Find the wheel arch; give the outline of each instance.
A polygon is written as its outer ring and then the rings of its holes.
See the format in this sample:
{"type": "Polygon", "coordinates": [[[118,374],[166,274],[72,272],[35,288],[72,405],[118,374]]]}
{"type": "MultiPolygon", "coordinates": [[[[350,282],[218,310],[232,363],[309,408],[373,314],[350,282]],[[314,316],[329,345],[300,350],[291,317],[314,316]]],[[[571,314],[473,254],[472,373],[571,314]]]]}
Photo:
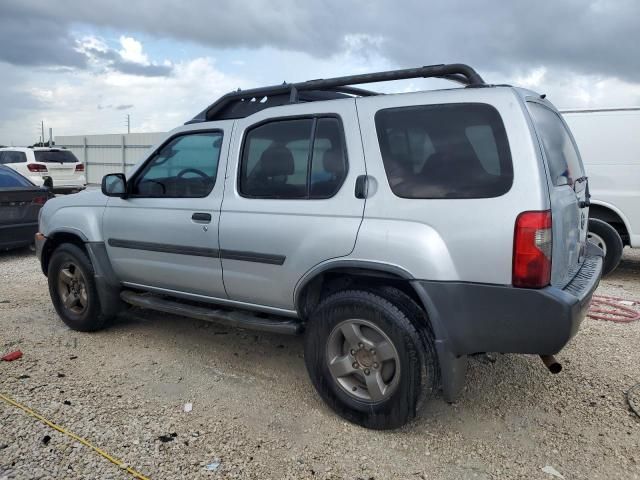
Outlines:
{"type": "Polygon", "coordinates": [[[592,200],[589,209],[589,217],[601,220],[611,225],[618,233],[623,241],[623,245],[630,245],[630,231],[627,219],[621,211],[613,205],[603,202],[595,200],[592,200]]]}
{"type": "Polygon", "coordinates": [[[81,231],[68,228],[64,228],[53,231],[49,234],[42,250],[41,261],[42,272],[47,276],[50,259],[53,253],[58,246],[64,243],[70,243],[77,246],[87,253],[86,242],[88,241],[86,237],[81,231]]]}
{"type": "Polygon", "coordinates": [[[351,260],[338,260],[323,264],[311,270],[298,282],[294,296],[295,306],[302,321],[306,321],[313,309],[324,295],[332,293],[331,288],[327,291],[323,289],[334,282],[332,288],[340,288],[340,281],[355,282],[355,285],[348,283],[342,287],[369,287],[378,285],[391,286],[398,288],[415,300],[418,306],[424,310],[430,327],[434,333],[436,350],[439,362],[443,393],[446,401],[455,401],[464,386],[467,364],[466,355],[461,356],[452,351],[445,323],[438,310],[437,305],[423,284],[406,270],[395,265],[367,261],[351,260]]]}
{"type": "Polygon", "coordinates": [[[319,265],[305,274],[300,280],[296,286],[294,294],[294,305],[301,319],[305,321],[309,316],[322,297],[342,288],[353,287],[368,288],[378,286],[394,286],[412,298],[426,313],[432,328],[437,337],[446,335],[443,329],[433,303],[412,274],[405,269],[396,265],[362,260],[336,260],[319,265]]]}

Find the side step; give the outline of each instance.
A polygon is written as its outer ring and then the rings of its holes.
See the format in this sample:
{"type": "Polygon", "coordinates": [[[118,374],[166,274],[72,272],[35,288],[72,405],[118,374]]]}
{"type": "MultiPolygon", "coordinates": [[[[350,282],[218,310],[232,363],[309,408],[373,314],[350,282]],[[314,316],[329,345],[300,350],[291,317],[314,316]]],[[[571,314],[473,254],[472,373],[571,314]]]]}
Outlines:
{"type": "Polygon", "coordinates": [[[235,328],[242,328],[282,334],[294,335],[302,332],[302,326],[300,322],[282,317],[282,321],[276,316],[261,317],[251,312],[239,310],[229,310],[218,308],[214,306],[208,307],[199,306],[171,300],[147,293],[139,293],[129,290],[125,290],[120,293],[121,300],[134,306],[159,311],[170,314],[184,316],[201,320],[213,322],[235,328]]]}

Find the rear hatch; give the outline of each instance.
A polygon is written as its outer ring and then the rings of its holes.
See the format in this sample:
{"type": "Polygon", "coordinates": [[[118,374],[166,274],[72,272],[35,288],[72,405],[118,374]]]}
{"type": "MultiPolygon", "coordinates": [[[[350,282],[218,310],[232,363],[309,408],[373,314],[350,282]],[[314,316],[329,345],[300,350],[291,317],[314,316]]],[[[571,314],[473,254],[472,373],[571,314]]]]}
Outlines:
{"type": "Polygon", "coordinates": [[[74,180],[83,175],[83,172],[76,172],[76,165],[80,163],[73,153],[67,150],[52,149],[48,150],[38,150],[34,151],[35,159],[37,163],[45,164],[48,172],[43,174],[43,176],[50,176],[53,180],[53,185],[64,185],[66,181],[74,180]]]}
{"type": "Polygon", "coordinates": [[[567,126],[558,112],[547,104],[530,101],[526,104],[531,114],[548,174],[553,235],[551,284],[562,288],[575,276],[584,260],[586,248],[588,221],[588,182],[580,156],[574,140],[567,126]]]}

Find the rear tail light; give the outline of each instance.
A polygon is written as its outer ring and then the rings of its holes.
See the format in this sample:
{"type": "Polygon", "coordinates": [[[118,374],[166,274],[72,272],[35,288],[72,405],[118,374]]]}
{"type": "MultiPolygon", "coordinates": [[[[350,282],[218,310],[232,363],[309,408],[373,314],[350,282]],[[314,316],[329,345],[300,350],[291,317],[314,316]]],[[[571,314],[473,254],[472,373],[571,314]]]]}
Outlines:
{"type": "Polygon", "coordinates": [[[46,165],[36,163],[32,163],[27,165],[28,170],[31,172],[46,172],[48,171],[46,165]]]}
{"type": "Polygon", "coordinates": [[[75,171],[78,172],[83,172],[85,171],[85,167],[84,164],[80,163],[81,164],[76,164],[75,171]]]}
{"type": "Polygon", "coordinates": [[[48,199],[46,196],[37,196],[32,199],[32,204],[37,205],[44,205],[48,199]]]}
{"type": "Polygon", "coordinates": [[[552,217],[550,211],[531,211],[521,213],[516,220],[514,239],[512,282],[515,287],[538,288],[546,287],[550,282],[551,272],[552,237],[552,217]]]}

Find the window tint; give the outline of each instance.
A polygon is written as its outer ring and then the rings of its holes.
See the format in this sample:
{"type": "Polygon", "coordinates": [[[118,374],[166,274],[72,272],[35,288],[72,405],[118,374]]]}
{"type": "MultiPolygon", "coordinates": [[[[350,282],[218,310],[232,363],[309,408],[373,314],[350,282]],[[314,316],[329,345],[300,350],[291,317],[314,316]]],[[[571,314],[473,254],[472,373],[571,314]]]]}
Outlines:
{"type": "Polygon", "coordinates": [[[33,184],[23,177],[17,173],[8,168],[0,168],[0,188],[28,187],[34,186],[33,184]]]}
{"type": "Polygon", "coordinates": [[[572,185],[574,181],[585,174],[578,153],[569,133],[558,114],[538,103],[530,102],[528,106],[531,113],[544,150],[553,184],[557,186],[567,184],[572,185]]]}
{"type": "Polygon", "coordinates": [[[188,134],[175,138],[165,145],[145,166],[142,172],[135,180],[132,193],[138,195],[156,197],[204,197],[210,193],[215,183],[222,140],[222,134],[218,132],[202,132],[204,133],[188,134]]]}
{"type": "Polygon", "coordinates": [[[63,150],[37,151],[37,149],[34,153],[36,161],[42,163],[75,163],[79,161],[71,151],[63,150]]]}
{"type": "Polygon", "coordinates": [[[405,198],[485,198],[500,196],[510,189],[513,179],[513,167],[506,133],[500,115],[493,107],[483,104],[444,104],[440,105],[416,106],[381,110],[376,114],[375,121],[383,161],[391,190],[398,196],[405,198]]]}
{"type": "Polygon", "coordinates": [[[27,163],[27,158],[25,152],[11,151],[4,151],[0,153],[0,163],[4,164],[19,163],[27,163]]]}
{"type": "Polygon", "coordinates": [[[338,118],[304,118],[302,119],[273,121],[253,128],[246,134],[241,163],[239,187],[241,194],[255,198],[292,199],[315,198],[327,198],[333,196],[339,189],[346,174],[346,157],[344,151],[342,128],[338,118]]]}

